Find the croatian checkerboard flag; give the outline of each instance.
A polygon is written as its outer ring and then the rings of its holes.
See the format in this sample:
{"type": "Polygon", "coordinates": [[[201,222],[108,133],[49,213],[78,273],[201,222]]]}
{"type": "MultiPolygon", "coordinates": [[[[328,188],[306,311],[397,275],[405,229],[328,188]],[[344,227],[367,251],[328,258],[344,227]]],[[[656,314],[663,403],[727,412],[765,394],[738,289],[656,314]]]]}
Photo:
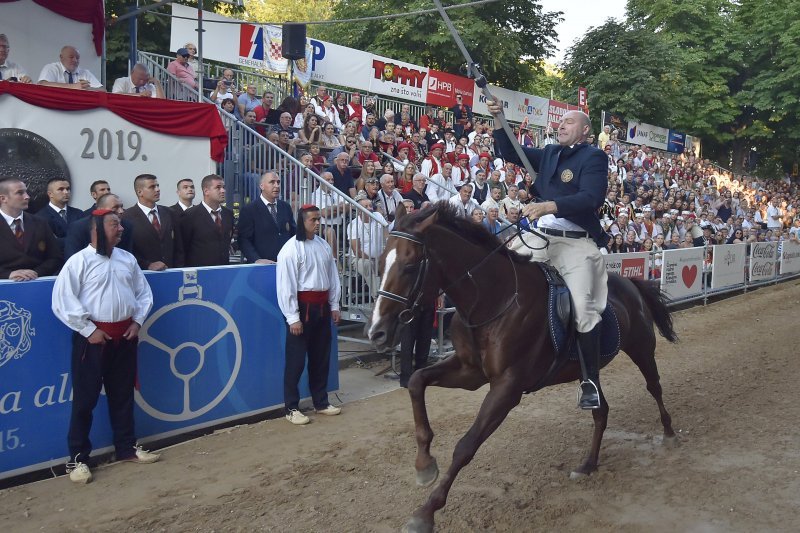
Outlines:
{"type": "Polygon", "coordinates": [[[268,25],[264,27],[265,50],[264,59],[264,68],[268,71],[283,74],[287,73],[288,64],[288,60],[282,57],[281,51],[282,43],[282,28],[277,26],[270,26],[268,25]]]}

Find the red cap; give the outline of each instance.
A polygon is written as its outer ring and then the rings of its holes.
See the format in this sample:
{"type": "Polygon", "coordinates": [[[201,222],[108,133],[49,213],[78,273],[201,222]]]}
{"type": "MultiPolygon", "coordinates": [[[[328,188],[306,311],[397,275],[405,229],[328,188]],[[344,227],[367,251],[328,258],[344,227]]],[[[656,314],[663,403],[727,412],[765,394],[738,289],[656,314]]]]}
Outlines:
{"type": "Polygon", "coordinates": [[[112,214],[115,212],[110,209],[106,209],[104,208],[102,209],[96,209],[92,211],[92,215],[95,216],[104,216],[108,214],[112,214]]]}
{"type": "Polygon", "coordinates": [[[485,158],[487,159],[491,159],[491,155],[487,152],[483,152],[479,154],[479,159],[485,158]]]}
{"type": "Polygon", "coordinates": [[[318,210],[319,208],[314,204],[308,203],[310,204],[303,204],[300,209],[305,210],[318,210]]]}
{"type": "Polygon", "coordinates": [[[411,149],[414,147],[409,143],[404,141],[398,144],[397,149],[400,150],[405,148],[406,149],[411,149]]]}
{"type": "Polygon", "coordinates": [[[461,160],[468,160],[470,159],[469,155],[468,155],[464,153],[458,155],[458,159],[461,160]]]}
{"type": "Polygon", "coordinates": [[[431,151],[432,151],[436,149],[445,149],[445,144],[441,142],[438,142],[433,145],[432,144],[431,151]]]}

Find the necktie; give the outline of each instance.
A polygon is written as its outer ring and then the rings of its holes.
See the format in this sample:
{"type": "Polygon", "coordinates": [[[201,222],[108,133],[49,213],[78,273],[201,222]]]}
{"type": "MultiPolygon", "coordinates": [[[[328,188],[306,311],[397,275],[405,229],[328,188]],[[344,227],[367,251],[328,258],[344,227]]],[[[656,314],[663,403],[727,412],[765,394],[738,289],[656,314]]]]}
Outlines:
{"type": "Polygon", "coordinates": [[[150,213],[152,219],[151,221],[152,225],[159,235],[161,234],[161,227],[157,212],[157,209],[152,209],[150,213]]]}
{"type": "Polygon", "coordinates": [[[217,229],[221,234],[222,231],[222,224],[221,215],[220,213],[221,209],[218,209],[213,211],[215,222],[217,229]]]}
{"type": "Polygon", "coordinates": [[[276,224],[277,224],[277,216],[276,205],[273,203],[269,203],[268,206],[269,211],[273,218],[276,224]]]}
{"type": "Polygon", "coordinates": [[[4,80],[2,70],[2,66],[0,66],[0,80],[4,80]]]}
{"type": "Polygon", "coordinates": [[[135,87],[135,91],[138,95],[141,91],[141,87],[137,86],[135,87]]]}
{"type": "Polygon", "coordinates": [[[24,234],[22,226],[22,219],[17,217],[14,221],[15,225],[14,231],[14,235],[20,245],[23,245],[23,240],[24,234]]]}
{"type": "Polygon", "coordinates": [[[64,221],[67,222],[67,213],[66,209],[61,209],[59,212],[59,214],[64,221]]]}
{"type": "Polygon", "coordinates": [[[71,72],[67,71],[64,72],[67,74],[68,82],[69,83],[71,84],[75,82],[74,81],[73,75],[71,72]]]}

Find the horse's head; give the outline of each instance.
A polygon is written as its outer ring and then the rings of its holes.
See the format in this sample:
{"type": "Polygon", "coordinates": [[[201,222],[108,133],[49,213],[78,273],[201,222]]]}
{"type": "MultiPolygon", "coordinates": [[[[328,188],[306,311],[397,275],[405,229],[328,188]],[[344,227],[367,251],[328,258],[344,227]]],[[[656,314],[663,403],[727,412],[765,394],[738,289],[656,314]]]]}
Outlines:
{"type": "Polygon", "coordinates": [[[427,209],[412,218],[405,215],[405,208],[401,204],[395,214],[395,230],[390,232],[385,249],[379,261],[379,271],[381,275],[380,287],[371,318],[366,327],[367,336],[379,352],[386,351],[397,344],[398,325],[409,323],[414,317],[420,305],[429,305],[434,297],[434,289],[429,276],[430,265],[424,240],[424,232],[436,222],[437,212],[434,208],[428,213],[427,209]]]}

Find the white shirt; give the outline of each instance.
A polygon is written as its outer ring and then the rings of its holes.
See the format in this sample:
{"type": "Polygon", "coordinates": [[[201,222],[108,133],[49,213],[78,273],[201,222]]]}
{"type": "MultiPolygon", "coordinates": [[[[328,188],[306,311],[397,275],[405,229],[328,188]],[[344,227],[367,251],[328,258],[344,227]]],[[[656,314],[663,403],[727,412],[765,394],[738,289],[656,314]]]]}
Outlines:
{"type": "Polygon", "coordinates": [[[773,229],[780,229],[782,226],[782,222],[780,218],[781,214],[781,210],[769,203],[767,210],[767,218],[766,223],[768,228],[773,229]],[[773,217],[779,217],[778,219],[774,219],[773,217]]]}
{"type": "Polygon", "coordinates": [[[137,202],[138,207],[142,210],[148,220],[152,225],[153,219],[151,216],[151,212],[155,209],[157,214],[152,215],[157,217],[159,221],[159,225],[161,224],[160,217],[160,213],[158,213],[157,205],[151,208],[147,207],[142,204],[137,202]]]}
{"type": "Polygon", "coordinates": [[[445,178],[440,172],[430,177],[431,186],[427,187],[426,192],[431,202],[436,202],[442,200],[449,200],[452,196],[457,194],[451,178],[445,178]]]}
{"type": "MultiPolygon", "coordinates": [[[[311,203],[318,207],[322,211],[323,211],[330,207],[341,203],[337,196],[332,192],[330,188],[323,185],[319,185],[312,195],[311,199],[311,203]]],[[[341,213],[329,218],[321,217],[320,223],[324,225],[339,225],[342,221],[342,214],[341,213]]]]}
{"type": "Polygon", "coordinates": [[[382,214],[385,214],[386,216],[394,214],[395,210],[403,202],[403,197],[397,189],[393,189],[391,194],[387,195],[383,189],[378,190],[378,203],[382,210],[382,214]]]}
{"type": "Polygon", "coordinates": [[[584,228],[573,222],[564,218],[559,218],[552,214],[547,214],[538,219],[537,227],[568,231],[586,231],[584,228]]]}
{"type": "MultiPolygon", "coordinates": [[[[60,62],[57,62],[45,65],[40,73],[38,81],[45,81],[57,83],[69,83],[68,75],[66,73],[68,69],[60,62]]],[[[78,67],[73,73],[73,83],[77,83],[81,79],[88,81],[92,88],[103,87],[99,80],[88,70],[78,67]]]]}
{"type": "MultiPolygon", "coordinates": [[[[121,94],[139,94],[136,90],[137,88],[132,81],[130,77],[125,77],[123,78],[119,78],[115,81],[112,89],[112,93],[121,94]]],[[[156,98],[156,88],[154,84],[150,83],[146,83],[144,86],[140,87],[140,92],[150,91],[152,98],[156,98]]]]}
{"type": "Polygon", "coordinates": [[[469,218],[475,209],[480,209],[480,207],[474,199],[475,198],[470,198],[466,205],[462,202],[460,194],[450,198],[449,203],[454,206],[457,207],[459,216],[462,216],[466,218],[469,218]]]}
{"type": "Polygon", "coordinates": [[[499,211],[499,203],[495,200],[493,198],[489,197],[482,203],[480,207],[485,211],[487,211],[491,208],[497,208],[499,211]]]}
{"type": "Polygon", "coordinates": [[[12,217],[3,211],[1,209],[0,212],[11,230],[13,234],[16,228],[14,222],[17,218],[20,220],[20,224],[24,233],[24,228],[23,213],[21,212],[18,217],[12,217]]]}
{"type": "Polygon", "coordinates": [[[470,172],[468,168],[463,169],[459,166],[454,166],[452,170],[451,178],[454,186],[458,187],[469,181],[471,178],[470,172]]]}
{"type": "Polygon", "coordinates": [[[130,318],[141,326],[153,306],[153,298],[151,290],[133,255],[119,248],[114,248],[109,258],[96,253],[96,249],[90,245],[69,258],[60,272],[55,282],[52,297],[52,309],[57,318],[73,330],[88,338],[97,328],[91,321],[108,322],[117,322],[130,318]]]}
{"type": "Polygon", "coordinates": [[[383,230],[386,222],[383,216],[379,213],[373,212],[368,225],[362,219],[363,214],[359,213],[349,224],[347,230],[347,236],[349,240],[359,240],[361,251],[370,258],[377,259],[382,253],[384,249],[384,239],[383,230]]]}
{"type": "Polygon", "coordinates": [[[432,174],[440,173],[442,169],[442,162],[438,159],[431,155],[428,159],[427,156],[422,162],[420,166],[420,173],[424,174],[427,177],[431,177],[432,174]],[[434,160],[436,164],[436,171],[434,172],[433,170],[434,160]]]}
{"type": "Polygon", "coordinates": [[[10,61],[6,61],[3,65],[0,65],[0,72],[2,72],[2,80],[7,80],[12,77],[16,77],[19,81],[23,76],[27,76],[27,73],[24,68],[15,63],[10,61]]]}
{"type": "Polygon", "coordinates": [[[296,235],[289,239],[280,250],[277,257],[276,285],[278,304],[289,325],[300,321],[297,292],[302,291],[328,291],[328,300],[331,310],[339,310],[340,284],[336,264],[330,247],[326,241],[315,234],[313,240],[297,241],[296,235]]]}

